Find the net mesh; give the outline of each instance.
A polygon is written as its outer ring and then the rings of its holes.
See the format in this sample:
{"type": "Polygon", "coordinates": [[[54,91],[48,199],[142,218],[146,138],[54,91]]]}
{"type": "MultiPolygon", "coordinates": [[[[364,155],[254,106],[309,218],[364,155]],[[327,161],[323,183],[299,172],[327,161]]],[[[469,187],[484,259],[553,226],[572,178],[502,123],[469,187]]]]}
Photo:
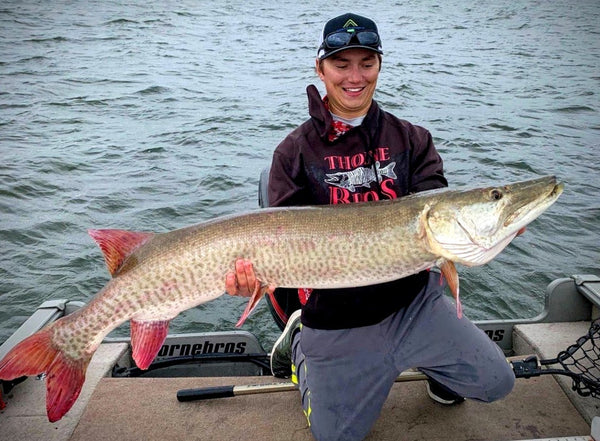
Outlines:
{"type": "Polygon", "coordinates": [[[579,338],[576,343],[570,346],[565,350],[560,352],[557,357],[557,361],[561,364],[564,369],[574,374],[572,388],[580,395],[585,397],[590,396],[600,399],[600,318],[593,321],[587,334],[579,338]]]}

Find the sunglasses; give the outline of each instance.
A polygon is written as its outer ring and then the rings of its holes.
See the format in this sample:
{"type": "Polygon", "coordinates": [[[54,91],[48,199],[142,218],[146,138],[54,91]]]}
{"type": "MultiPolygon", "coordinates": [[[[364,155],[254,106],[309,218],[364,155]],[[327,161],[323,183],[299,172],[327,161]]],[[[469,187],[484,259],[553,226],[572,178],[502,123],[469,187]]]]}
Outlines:
{"type": "Polygon", "coordinates": [[[341,29],[328,34],[323,41],[323,47],[330,49],[337,49],[348,45],[354,37],[360,45],[378,47],[380,40],[377,32],[366,30],[363,28],[350,28],[348,29],[341,29]]]}

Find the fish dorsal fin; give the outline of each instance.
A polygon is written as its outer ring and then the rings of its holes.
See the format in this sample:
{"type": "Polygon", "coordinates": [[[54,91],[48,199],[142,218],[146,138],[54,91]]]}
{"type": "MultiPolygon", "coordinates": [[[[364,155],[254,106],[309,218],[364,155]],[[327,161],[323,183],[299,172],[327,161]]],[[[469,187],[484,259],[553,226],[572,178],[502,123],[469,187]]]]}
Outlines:
{"type": "Polygon", "coordinates": [[[107,267],[111,275],[114,276],[127,258],[132,252],[141,246],[154,235],[153,233],[135,232],[111,229],[97,230],[88,230],[89,234],[99,246],[103,253],[107,267]]]}

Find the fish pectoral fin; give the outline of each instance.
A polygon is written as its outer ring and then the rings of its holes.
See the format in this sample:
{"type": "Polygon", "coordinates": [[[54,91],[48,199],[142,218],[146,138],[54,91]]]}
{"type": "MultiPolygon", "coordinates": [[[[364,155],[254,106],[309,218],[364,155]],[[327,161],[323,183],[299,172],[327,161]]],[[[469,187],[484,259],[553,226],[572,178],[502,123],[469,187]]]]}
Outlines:
{"type": "Polygon", "coordinates": [[[260,300],[266,292],[271,291],[274,289],[272,286],[256,281],[258,282],[253,292],[243,313],[238,321],[235,326],[237,327],[241,327],[245,321],[257,306],[260,300]]]}
{"type": "Polygon", "coordinates": [[[102,251],[109,271],[112,276],[116,274],[126,259],[133,251],[141,246],[154,235],[153,233],[135,232],[120,230],[113,230],[107,229],[99,230],[89,229],[88,233],[98,245],[102,251]]]}
{"type": "Polygon", "coordinates": [[[446,278],[448,286],[456,302],[457,316],[459,319],[462,318],[462,306],[460,301],[459,288],[459,277],[455,266],[453,262],[449,260],[444,260],[438,264],[443,276],[446,278]]]}
{"type": "Polygon", "coordinates": [[[160,350],[168,332],[169,320],[144,321],[131,319],[131,336],[132,356],[137,366],[141,369],[147,369],[150,365],[160,350]]]}

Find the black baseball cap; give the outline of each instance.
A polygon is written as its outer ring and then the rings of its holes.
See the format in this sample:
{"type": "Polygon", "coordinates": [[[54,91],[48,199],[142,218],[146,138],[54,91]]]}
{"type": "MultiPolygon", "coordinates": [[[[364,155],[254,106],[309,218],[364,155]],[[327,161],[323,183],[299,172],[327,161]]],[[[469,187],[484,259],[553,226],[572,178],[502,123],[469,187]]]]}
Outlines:
{"type": "Polygon", "coordinates": [[[347,13],[329,20],[324,26],[317,55],[318,59],[322,60],[338,52],[351,48],[362,48],[374,51],[382,55],[381,42],[376,24],[371,19],[352,13],[347,13]]]}

